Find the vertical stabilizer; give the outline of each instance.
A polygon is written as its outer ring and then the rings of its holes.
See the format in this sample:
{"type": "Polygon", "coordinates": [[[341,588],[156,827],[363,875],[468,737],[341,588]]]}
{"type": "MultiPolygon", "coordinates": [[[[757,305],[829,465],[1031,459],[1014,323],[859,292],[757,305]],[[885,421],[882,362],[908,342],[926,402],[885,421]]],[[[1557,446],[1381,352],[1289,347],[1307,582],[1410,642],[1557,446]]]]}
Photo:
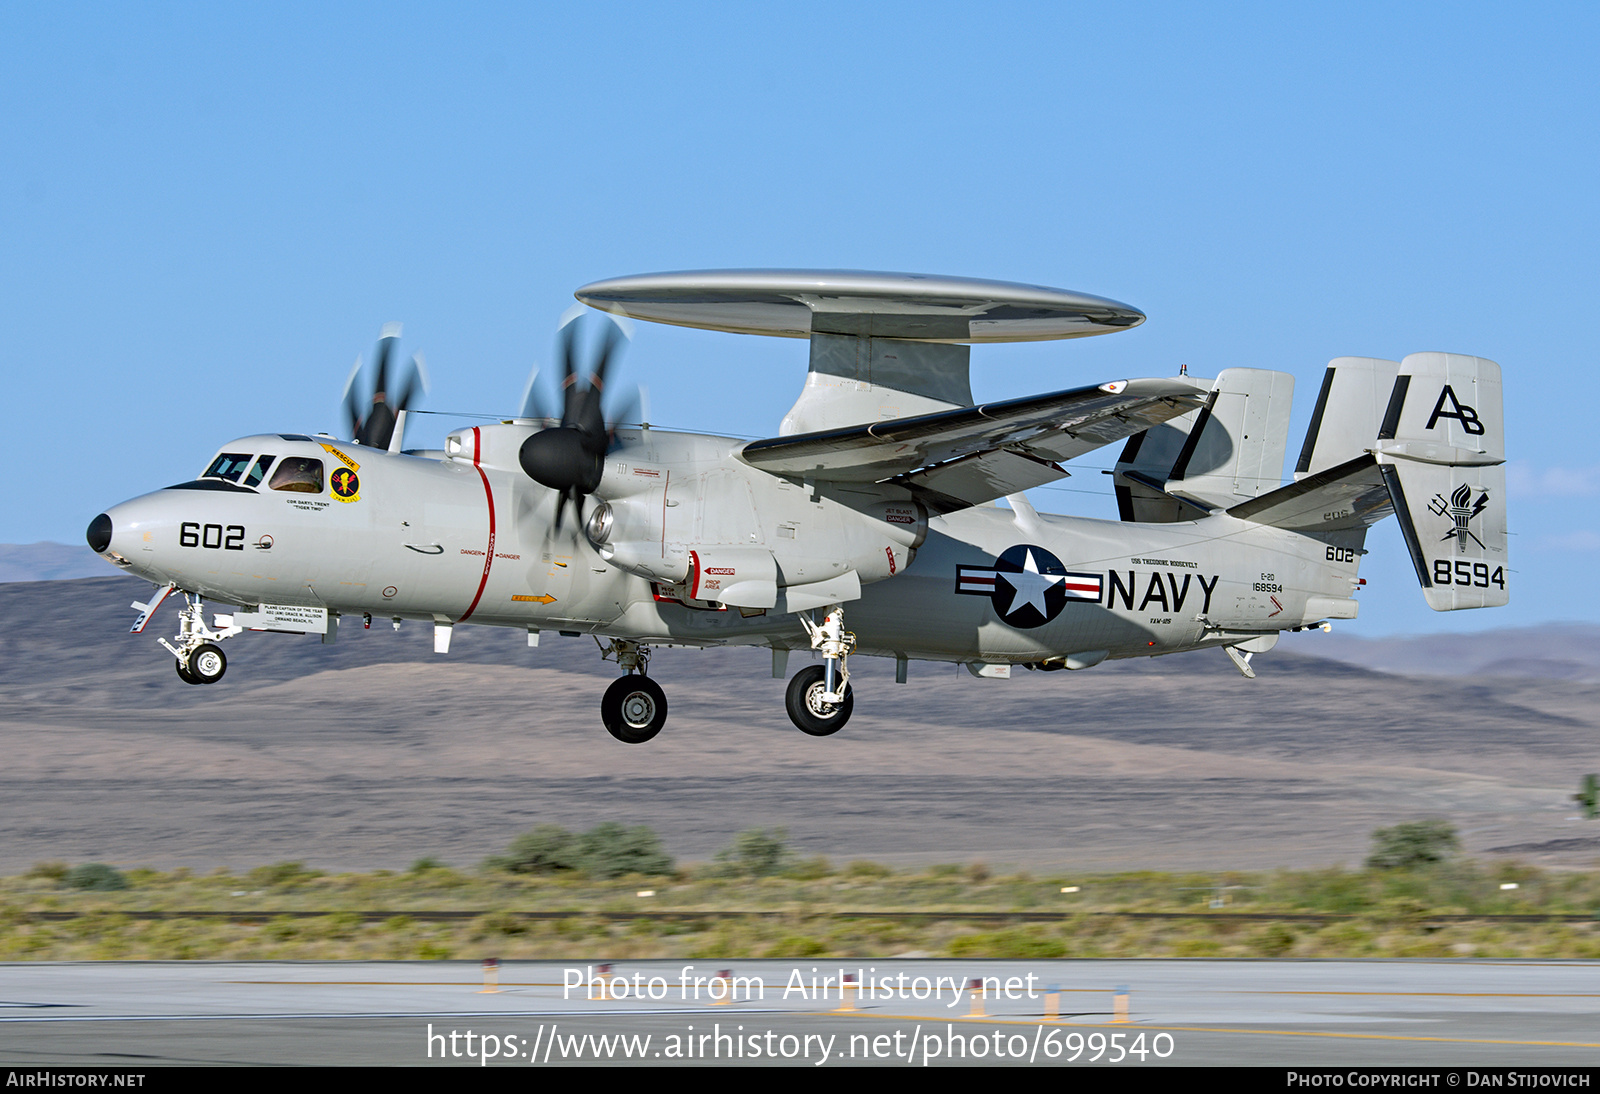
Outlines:
{"type": "Polygon", "coordinates": [[[1288,373],[1260,369],[1232,368],[1220,372],[1213,389],[1217,396],[1207,419],[1191,435],[1195,442],[1187,445],[1172,468],[1169,488],[1213,502],[1221,509],[1278,488],[1282,481],[1295,379],[1288,373]]]}
{"type": "Polygon", "coordinates": [[[1326,369],[1313,414],[1295,469],[1296,481],[1340,465],[1371,450],[1374,439],[1378,434],[1400,365],[1392,360],[1358,357],[1340,357],[1331,361],[1326,369]]]}
{"type": "Polygon", "coordinates": [[[1219,373],[1205,406],[1131,438],[1116,466],[1116,488],[1122,520],[1157,524],[1197,518],[1214,509],[1224,509],[1277,488],[1282,479],[1294,382],[1289,373],[1234,367],[1219,373]]]}
{"type": "Polygon", "coordinates": [[[1507,538],[1501,373],[1495,361],[1458,354],[1422,353],[1408,356],[1400,363],[1378,430],[1375,452],[1429,607],[1441,611],[1508,604],[1507,538]]]}

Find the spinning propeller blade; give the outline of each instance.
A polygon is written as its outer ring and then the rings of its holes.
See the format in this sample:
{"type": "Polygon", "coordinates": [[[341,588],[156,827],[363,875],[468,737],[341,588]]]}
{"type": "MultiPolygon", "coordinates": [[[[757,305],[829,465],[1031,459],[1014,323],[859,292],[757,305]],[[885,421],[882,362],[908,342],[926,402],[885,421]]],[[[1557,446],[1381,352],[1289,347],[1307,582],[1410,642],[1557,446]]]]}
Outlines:
{"type": "Polygon", "coordinates": [[[429,385],[424,360],[420,354],[412,358],[411,365],[396,396],[391,398],[389,392],[389,364],[401,332],[401,324],[391,322],[383,325],[375,356],[375,372],[371,396],[363,413],[363,405],[354,387],[362,364],[359,356],[345,386],[343,401],[351,438],[358,444],[387,449],[393,434],[397,412],[408,409],[420,391],[426,393],[429,385]]]}
{"type": "MultiPolygon", "coordinates": [[[[584,498],[598,488],[620,415],[605,413],[602,402],[607,372],[627,334],[618,324],[607,322],[599,345],[591,355],[592,365],[581,366],[578,343],[579,315],[570,315],[561,326],[558,354],[562,375],[560,395],[562,408],[559,423],[529,436],[520,448],[519,463],[530,478],[558,492],[554,525],[559,531],[569,501],[575,507],[580,525],[583,518],[584,498]]],[[[536,392],[535,377],[531,375],[523,406],[524,417],[548,417],[538,412],[540,402],[536,392]]],[[[637,403],[635,399],[624,403],[624,409],[637,403]]]]}

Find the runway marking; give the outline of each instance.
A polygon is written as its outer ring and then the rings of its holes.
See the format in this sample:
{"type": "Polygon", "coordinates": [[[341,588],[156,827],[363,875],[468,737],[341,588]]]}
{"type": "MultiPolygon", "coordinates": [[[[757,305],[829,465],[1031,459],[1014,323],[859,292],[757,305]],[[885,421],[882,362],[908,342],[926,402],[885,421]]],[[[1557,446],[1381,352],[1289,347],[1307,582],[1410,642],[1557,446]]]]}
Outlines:
{"type": "MultiPolygon", "coordinates": [[[[961,1016],[942,1019],[949,1022],[1004,1025],[1049,1025],[1069,1029],[1102,1028],[1130,1031],[1139,1030],[1280,1036],[1294,1036],[1344,1039],[1501,1045],[1537,1047],[1580,1047],[1600,1049],[1600,1042],[1573,1042],[1441,1037],[1433,1036],[1292,1030],[1275,1030],[1232,1027],[1192,1027],[1148,1024],[1139,1022],[1128,1023],[1045,1021],[1041,1019],[961,1016]]],[[[900,1021],[930,1021],[927,1015],[893,1015],[858,1011],[838,1015],[839,1017],[878,1018],[900,1021]]],[[[811,1012],[818,1018],[835,1012],[811,1012]]]]}
{"type": "Polygon", "coordinates": [[[1344,1033],[1325,1031],[1272,1030],[1202,1027],[1140,1026],[1141,1029],[1154,1029],[1191,1032],[1236,1033],[1278,1036],[1296,1036],[1344,1039],[1429,1042],[1523,1046],[1536,1047],[1580,1047],[1600,1049],[1600,1043],[1472,1038],[1458,1038],[1433,1036],[1344,1033]]]}
{"type": "Polygon", "coordinates": [[[1428,997],[1487,998],[1600,998],[1600,993],[1553,993],[1467,992],[1344,991],[1308,990],[1264,990],[1230,989],[1220,993],[1232,994],[1299,995],[1326,996],[1428,997]]]}
{"type": "MultiPolygon", "coordinates": [[[[1534,1047],[1576,1047],[1600,1049],[1600,1042],[1578,1042],[1454,1037],[1299,1030],[1279,1030],[1233,1027],[1199,1027],[1130,1023],[1047,1021],[1037,1018],[907,1015],[860,1011],[842,1014],[835,1011],[792,1011],[773,1008],[752,1009],[739,1007],[737,1013],[821,1018],[870,1019],[920,1022],[941,1019],[951,1023],[1037,1026],[1048,1025],[1064,1029],[1108,1029],[1296,1037],[1534,1047]]],[[[304,1012],[209,1014],[82,1015],[0,1017],[0,1024],[91,1022],[345,1020],[512,1017],[580,1019],[598,1017],[642,1017],[684,1015],[702,1016],[729,1012],[708,1007],[688,1008],[617,1009],[608,1007],[590,1010],[526,1011],[507,1010],[448,1012],[304,1012]]]]}
{"type": "MultiPolygon", "coordinates": [[[[268,985],[307,986],[439,986],[474,987],[479,981],[335,981],[231,980],[222,983],[268,985]]],[[[562,988],[565,984],[554,982],[501,982],[505,986],[562,988]]],[[[1110,990],[1102,988],[1062,988],[1053,990],[1062,994],[1079,993],[1103,995],[1110,990]]]]}
{"type": "MultiPolygon", "coordinates": [[[[222,984],[261,984],[284,985],[291,987],[460,987],[477,989],[483,980],[222,980],[222,984]]],[[[515,984],[509,980],[502,980],[501,987],[563,987],[554,980],[532,980],[523,984],[515,984]]]]}
{"type": "MultiPolygon", "coordinates": [[[[682,1015],[698,1016],[724,1013],[723,1008],[666,1008],[642,1010],[623,1010],[605,1008],[592,1010],[524,1011],[513,1010],[450,1012],[425,1011],[407,1012],[356,1012],[342,1013],[318,1012],[110,1015],[85,1015],[34,1017],[0,1017],[0,1024],[29,1023],[97,1022],[220,1021],[293,1020],[448,1019],[498,1017],[581,1019],[591,1017],[644,1017],[682,1015]]],[[[796,1013],[775,1009],[740,1009],[736,1012],[742,1015],[762,1014],[783,1015],[796,1013]]]]}

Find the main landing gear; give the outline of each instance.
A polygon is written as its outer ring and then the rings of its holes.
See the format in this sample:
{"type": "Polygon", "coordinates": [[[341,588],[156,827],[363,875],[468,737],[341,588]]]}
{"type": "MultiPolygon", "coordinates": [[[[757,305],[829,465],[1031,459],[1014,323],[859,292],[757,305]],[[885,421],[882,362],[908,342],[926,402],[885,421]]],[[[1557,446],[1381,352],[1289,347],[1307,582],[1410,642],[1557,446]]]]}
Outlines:
{"type": "Polygon", "coordinates": [[[217,643],[243,631],[242,627],[230,626],[217,631],[206,625],[202,599],[199,595],[184,593],[188,605],[179,610],[179,632],[175,638],[176,645],[164,638],[157,640],[176,658],[176,670],[179,677],[189,684],[209,684],[220,680],[226,672],[227,658],[217,643]]]}
{"type": "Polygon", "coordinates": [[[610,734],[619,741],[630,744],[644,743],[654,738],[664,725],[668,711],[666,698],[662,688],[646,675],[650,652],[648,647],[638,643],[614,638],[608,647],[602,647],[602,659],[614,659],[625,674],[608,687],[601,704],[602,721],[610,734]]]}
{"type": "Polygon", "coordinates": [[[844,615],[842,606],[835,605],[829,609],[822,623],[817,625],[806,614],[798,617],[810,636],[812,647],[823,654],[825,664],[808,666],[793,676],[786,693],[786,708],[791,719],[803,732],[815,736],[832,735],[845,725],[853,710],[853,697],[849,683],[848,656],[856,642],[854,634],[844,631],[844,615]]]}
{"type": "Polygon", "coordinates": [[[845,685],[842,701],[833,704],[824,698],[826,694],[825,667],[811,664],[792,677],[786,693],[786,708],[791,719],[798,728],[811,736],[826,736],[837,732],[848,721],[853,709],[853,695],[849,686],[845,685]]]}
{"type": "MultiPolygon", "coordinates": [[[[812,648],[823,654],[824,664],[805,667],[793,677],[786,691],[786,710],[795,725],[810,736],[829,736],[845,726],[853,711],[853,696],[849,681],[848,657],[857,642],[853,634],[845,630],[843,606],[830,606],[820,625],[805,614],[798,617],[810,636],[812,648]]],[[[640,744],[657,737],[666,720],[668,708],[664,690],[647,675],[650,647],[635,641],[611,638],[607,644],[597,640],[604,660],[614,660],[624,674],[607,688],[601,703],[602,722],[613,737],[627,744],[640,744]]]]}

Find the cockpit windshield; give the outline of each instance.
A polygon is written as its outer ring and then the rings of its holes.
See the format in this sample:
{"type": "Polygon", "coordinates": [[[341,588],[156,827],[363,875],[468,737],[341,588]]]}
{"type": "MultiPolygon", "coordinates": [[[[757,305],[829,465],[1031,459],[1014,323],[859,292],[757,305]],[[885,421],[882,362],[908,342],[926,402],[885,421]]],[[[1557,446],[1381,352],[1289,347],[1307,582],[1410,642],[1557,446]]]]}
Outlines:
{"type": "Polygon", "coordinates": [[[200,478],[216,478],[231,482],[237,482],[250,461],[252,453],[224,453],[219,455],[200,478]]]}
{"type": "Polygon", "coordinates": [[[271,455],[260,455],[243,483],[247,486],[254,487],[258,485],[274,461],[275,457],[271,455]]]}

